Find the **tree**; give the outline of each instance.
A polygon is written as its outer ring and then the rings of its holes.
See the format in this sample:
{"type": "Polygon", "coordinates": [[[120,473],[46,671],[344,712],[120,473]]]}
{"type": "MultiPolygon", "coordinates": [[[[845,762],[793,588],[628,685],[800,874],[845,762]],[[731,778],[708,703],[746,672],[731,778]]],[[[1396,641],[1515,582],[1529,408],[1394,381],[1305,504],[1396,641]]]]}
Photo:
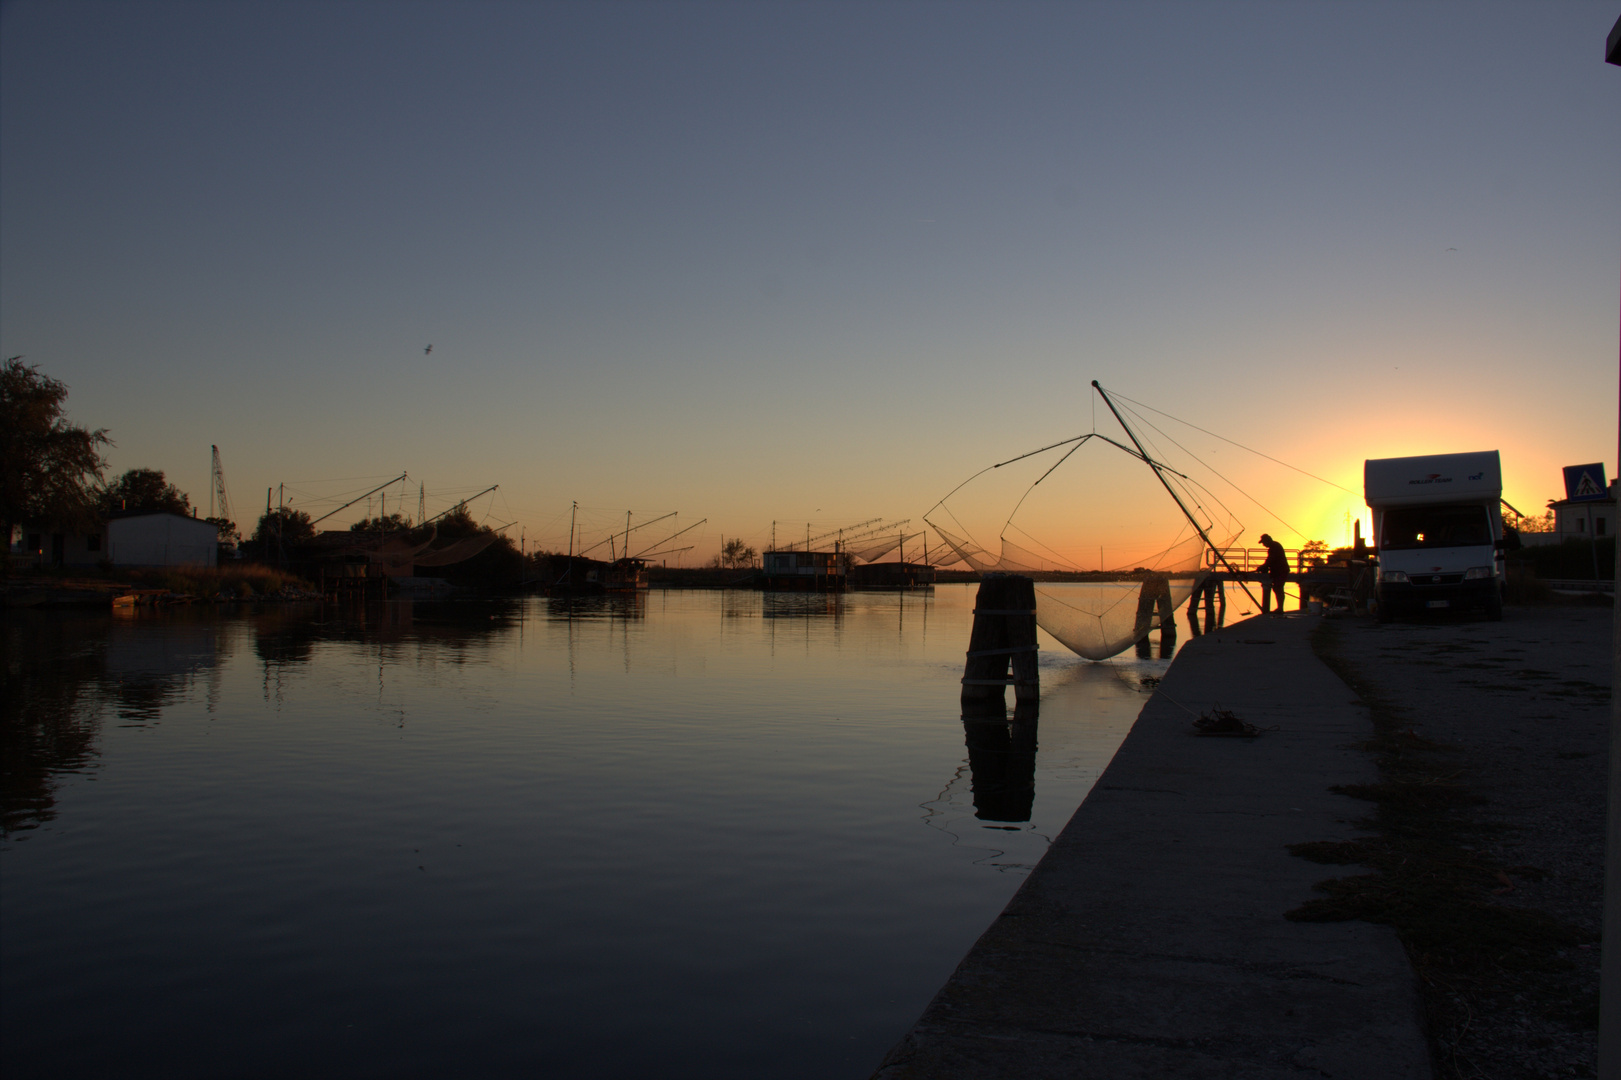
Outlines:
{"type": "Polygon", "coordinates": [[[235,522],[220,515],[203,519],[215,525],[218,530],[218,542],[221,547],[229,550],[234,549],[241,543],[241,537],[235,522]]]}
{"type": "Polygon", "coordinates": [[[268,555],[275,553],[279,545],[283,548],[290,545],[306,542],[314,537],[314,530],[308,513],[290,508],[278,508],[261,515],[253,537],[254,543],[260,546],[260,551],[268,555]]]}
{"type": "Polygon", "coordinates": [[[1551,507],[1552,501],[1550,499],[1549,508],[1541,517],[1520,516],[1515,523],[1516,530],[1522,534],[1529,533],[1551,533],[1555,531],[1555,514],[1551,507]]]}
{"type": "Polygon", "coordinates": [[[372,534],[383,534],[409,531],[412,527],[412,521],[401,513],[393,513],[385,516],[364,518],[350,526],[350,532],[372,534]]]}
{"type": "Polygon", "coordinates": [[[752,567],[757,554],[754,548],[745,544],[741,539],[734,538],[725,542],[720,558],[720,565],[732,569],[736,569],[752,567]]]}
{"type": "Polygon", "coordinates": [[[451,539],[458,539],[472,536],[480,533],[493,531],[475,521],[472,517],[466,503],[460,503],[434,520],[434,525],[440,538],[451,539]]]}
{"type": "Polygon", "coordinates": [[[0,525],[6,541],[0,558],[8,562],[12,527],[27,522],[47,522],[67,528],[92,528],[96,518],[95,489],[106,466],[99,447],[112,444],[104,429],[87,430],[63,419],[63,405],[69,390],[64,383],[40,374],[36,367],[23,365],[18,355],[0,365],[0,525]]]}
{"type": "Polygon", "coordinates": [[[167,482],[163,471],[146,468],[134,468],[125,472],[104,489],[101,500],[103,513],[108,515],[121,511],[162,511],[190,517],[192,513],[189,497],[174,485],[167,482]]]}
{"type": "Polygon", "coordinates": [[[1300,550],[1300,555],[1307,565],[1319,564],[1326,558],[1329,553],[1328,545],[1322,540],[1312,540],[1305,543],[1300,550]]]}

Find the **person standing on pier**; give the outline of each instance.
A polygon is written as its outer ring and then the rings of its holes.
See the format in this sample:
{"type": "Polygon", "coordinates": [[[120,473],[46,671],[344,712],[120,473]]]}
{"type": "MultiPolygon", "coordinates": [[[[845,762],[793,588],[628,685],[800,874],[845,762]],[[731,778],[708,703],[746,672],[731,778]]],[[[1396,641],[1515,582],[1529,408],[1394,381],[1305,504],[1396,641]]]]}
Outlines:
{"type": "Polygon", "coordinates": [[[1277,598],[1277,614],[1281,616],[1284,610],[1284,586],[1289,570],[1288,559],[1283,546],[1269,535],[1263,533],[1260,537],[1260,541],[1268,553],[1260,568],[1262,595],[1262,614],[1269,614],[1271,594],[1275,591],[1277,598]]]}

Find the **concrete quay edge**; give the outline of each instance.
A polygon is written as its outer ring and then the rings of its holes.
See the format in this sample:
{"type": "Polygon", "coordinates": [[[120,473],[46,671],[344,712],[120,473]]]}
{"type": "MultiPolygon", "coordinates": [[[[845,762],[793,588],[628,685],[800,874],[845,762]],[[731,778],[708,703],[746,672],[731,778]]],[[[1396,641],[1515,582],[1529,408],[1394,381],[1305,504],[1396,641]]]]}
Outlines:
{"type": "Polygon", "coordinates": [[[995,1080],[1019,1078],[1330,1078],[1334,1080],[1418,1080],[1432,1075],[1413,971],[1393,930],[1365,923],[1296,923],[1283,915],[1311,897],[1314,881],[1359,870],[1318,865],[1288,854],[1288,843],[1351,838],[1370,805],[1330,791],[1332,785],[1375,781],[1376,768],[1358,743],[1374,734],[1366,709],[1310,649],[1315,617],[1291,615],[1243,621],[1185,644],[1097,784],[1002,913],[978,940],[908,1034],[884,1057],[874,1080],[995,1080]],[[1197,736],[1190,713],[1225,708],[1268,731],[1254,739],[1197,736]]]}

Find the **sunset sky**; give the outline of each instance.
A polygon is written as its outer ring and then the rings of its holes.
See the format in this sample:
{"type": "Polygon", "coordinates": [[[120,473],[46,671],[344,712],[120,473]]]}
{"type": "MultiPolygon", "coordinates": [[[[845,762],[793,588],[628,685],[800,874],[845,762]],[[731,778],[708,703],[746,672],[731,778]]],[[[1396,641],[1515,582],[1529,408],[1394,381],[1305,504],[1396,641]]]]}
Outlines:
{"type": "MultiPolygon", "coordinates": [[[[0,16],[0,349],[69,384],[71,419],[113,435],[112,469],[161,468],[207,512],[210,444],[220,445],[238,522],[249,530],[273,484],[314,515],[404,470],[411,514],[422,483],[431,512],[495,483],[474,512],[542,544],[564,544],[573,499],[592,527],[677,510],[684,525],[708,517],[689,560],[711,556],[724,533],[764,547],[775,519],[786,534],[884,516],[915,520],[956,484],[990,463],[1094,427],[1091,381],[1359,492],[1364,458],[1499,448],[1510,502],[1529,512],[1559,494],[1561,465],[1602,460],[1616,474],[1621,230],[1621,70],[1602,61],[1617,4],[1202,3],[6,3],[0,16]]],[[[1247,531],[1343,543],[1360,497],[1167,423],[1165,430],[1247,492],[1230,504],[1247,531]]],[[[1145,469],[1139,489],[1099,492],[1130,522],[1157,522],[1169,504],[1145,469]]]]}

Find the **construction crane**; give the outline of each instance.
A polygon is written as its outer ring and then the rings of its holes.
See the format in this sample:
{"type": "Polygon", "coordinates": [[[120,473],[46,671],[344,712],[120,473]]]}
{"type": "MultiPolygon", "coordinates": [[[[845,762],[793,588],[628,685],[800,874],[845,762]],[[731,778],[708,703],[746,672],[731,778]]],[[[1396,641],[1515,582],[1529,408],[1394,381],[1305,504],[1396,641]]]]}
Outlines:
{"type": "Polygon", "coordinates": [[[226,482],[219,451],[217,445],[211,445],[212,454],[210,504],[209,518],[221,518],[234,522],[227,495],[226,482]]]}

